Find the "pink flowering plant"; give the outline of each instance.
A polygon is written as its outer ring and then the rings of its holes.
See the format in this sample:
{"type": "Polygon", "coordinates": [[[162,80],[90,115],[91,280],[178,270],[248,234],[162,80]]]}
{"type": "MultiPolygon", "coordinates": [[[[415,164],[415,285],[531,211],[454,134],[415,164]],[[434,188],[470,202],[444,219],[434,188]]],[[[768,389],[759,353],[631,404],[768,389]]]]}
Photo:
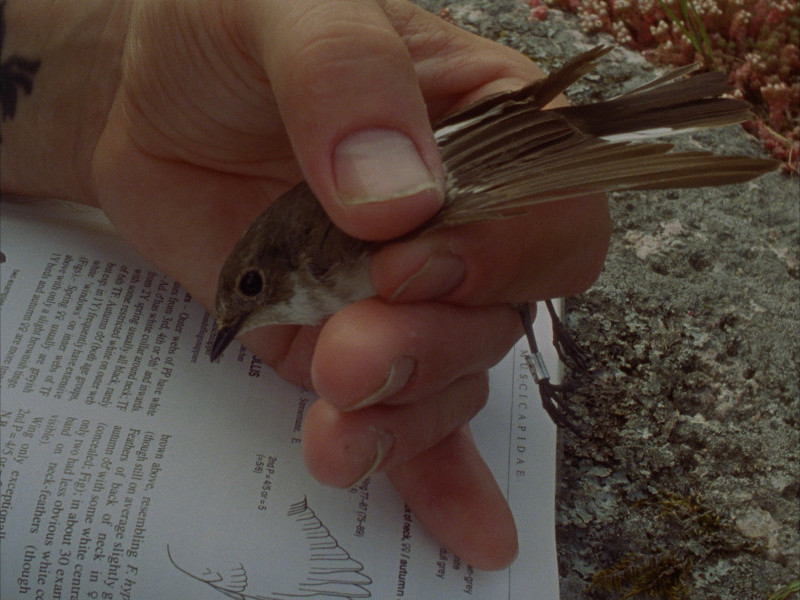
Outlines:
{"type": "Polygon", "coordinates": [[[769,152],[784,163],[784,171],[798,172],[800,84],[797,79],[800,68],[800,40],[797,0],[529,0],[531,19],[545,20],[549,6],[577,14],[585,32],[608,32],[621,44],[640,51],[653,62],[678,66],[701,61],[706,69],[726,71],[737,95],[754,105],[755,119],[744,124],[746,129],[761,139],[769,152]]]}

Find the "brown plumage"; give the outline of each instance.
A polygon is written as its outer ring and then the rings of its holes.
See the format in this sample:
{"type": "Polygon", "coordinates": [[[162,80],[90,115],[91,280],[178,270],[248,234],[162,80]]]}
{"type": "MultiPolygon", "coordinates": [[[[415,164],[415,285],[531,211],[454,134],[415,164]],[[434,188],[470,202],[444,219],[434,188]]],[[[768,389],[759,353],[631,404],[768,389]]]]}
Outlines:
{"type": "MultiPolygon", "coordinates": [[[[440,212],[405,238],[436,228],[512,216],[531,204],[617,190],[642,190],[710,186],[745,182],[778,167],[777,161],[739,156],[717,156],[704,152],[671,153],[671,144],[636,141],[642,138],[737,123],[750,117],[746,101],[717,97],[729,90],[721,73],[692,74],[693,67],[680,68],[619,97],[593,104],[547,110],[543,107],[594,66],[595,61],[611,49],[601,46],[581,55],[547,77],[520,89],[487,97],[441,120],[433,126],[447,178],[446,200],[440,212]]],[[[306,184],[301,183],[276,201],[252,224],[229,256],[220,275],[217,302],[218,335],[211,357],[216,358],[237,334],[257,326],[275,323],[315,323],[350,303],[374,295],[367,271],[369,256],[380,244],[355,240],[332,224],[306,184]]]]}

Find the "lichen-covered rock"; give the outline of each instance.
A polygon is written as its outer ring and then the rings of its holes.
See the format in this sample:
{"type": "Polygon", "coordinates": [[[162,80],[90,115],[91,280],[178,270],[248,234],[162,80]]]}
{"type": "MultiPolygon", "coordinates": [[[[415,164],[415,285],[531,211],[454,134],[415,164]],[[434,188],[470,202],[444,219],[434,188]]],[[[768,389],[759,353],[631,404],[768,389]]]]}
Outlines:
{"type": "MultiPolygon", "coordinates": [[[[798,370],[800,363],[799,187],[797,178],[774,173],[748,184],[726,188],[615,195],[611,204],[615,229],[604,271],[592,289],[568,301],[568,326],[593,361],[590,376],[571,378],[577,387],[569,403],[582,436],[563,432],[557,507],[557,527],[562,599],[615,598],[592,578],[658,575],[687,591],[693,600],[763,600],[800,573],[800,511],[798,482],[800,445],[798,370]]],[[[611,38],[583,33],[577,18],[551,9],[544,20],[531,20],[528,2],[508,0],[418,0],[419,4],[435,13],[446,7],[451,21],[524,52],[546,69],[611,38]]],[[[617,49],[571,90],[573,100],[582,102],[615,95],[653,77],[656,68],[634,53],[617,49]]],[[[684,136],[680,148],[759,155],[764,149],[739,127],[684,136]]]]}

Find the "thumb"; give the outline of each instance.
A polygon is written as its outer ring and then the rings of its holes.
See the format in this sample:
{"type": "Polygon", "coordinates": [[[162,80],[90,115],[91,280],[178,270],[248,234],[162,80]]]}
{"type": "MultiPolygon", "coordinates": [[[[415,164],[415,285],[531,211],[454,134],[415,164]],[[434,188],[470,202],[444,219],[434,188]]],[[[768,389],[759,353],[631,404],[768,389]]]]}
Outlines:
{"type": "Polygon", "coordinates": [[[392,238],[412,230],[437,212],[443,200],[444,175],[425,106],[410,55],[401,37],[375,0],[301,0],[261,4],[263,23],[257,25],[264,65],[298,162],[310,186],[336,224],[352,236],[374,240],[392,238]]]}

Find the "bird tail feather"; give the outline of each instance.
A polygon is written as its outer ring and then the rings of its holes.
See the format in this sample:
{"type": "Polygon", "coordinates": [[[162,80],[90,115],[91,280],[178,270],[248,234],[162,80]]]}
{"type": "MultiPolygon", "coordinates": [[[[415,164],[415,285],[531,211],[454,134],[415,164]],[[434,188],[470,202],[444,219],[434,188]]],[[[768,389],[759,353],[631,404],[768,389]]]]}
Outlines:
{"type": "Polygon", "coordinates": [[[704,152],[669,153],[673,146],[666,143],[638,143],[634,140],[738,123],[750,117],[749,105],[745,101],[717,97],[729,91],[723,73],[692,74],[694,65],[676,69],[653,81],[617,97],[598,103],[546,110],[542,107],[595,66],[597,60],[611,49],[600,46],[573,59],[560,70],[505,97],[491,96],[467,107],[439,122],[434,128],[448,179],[448,195],[444,209],[424,227],[448,226],[518,214],[529,204],[619,190],[644,190],[712,186],[746,182],[777,167],[779,161],[741,156],[717,156],[704,152]]]}

